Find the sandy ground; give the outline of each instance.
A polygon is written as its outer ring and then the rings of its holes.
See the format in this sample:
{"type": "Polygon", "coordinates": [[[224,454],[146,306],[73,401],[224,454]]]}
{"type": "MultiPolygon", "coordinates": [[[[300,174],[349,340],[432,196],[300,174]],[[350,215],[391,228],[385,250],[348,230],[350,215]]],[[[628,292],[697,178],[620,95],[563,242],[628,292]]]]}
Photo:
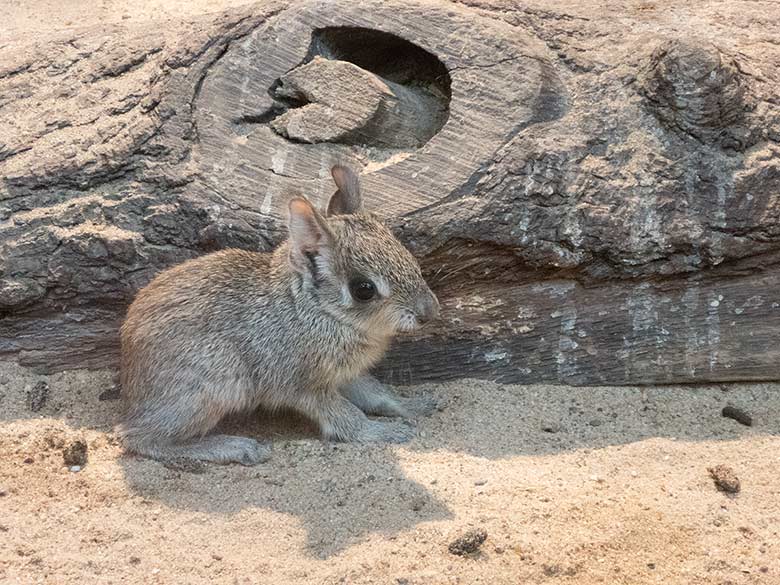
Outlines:
{"type": "Polygon", "coordinates": [[[269,440],[275,445],[271,462],[256,467],[210,466],[196,473],[122,454],[110,432],[118,402],[97,397],[112,386],[109,373],[70,372],[44,378],[9,364],[0,365],[0,583],[212,583],[305,584],[370,583],[400,585],[460,583],[705,584],[780,583],[780,386],[771,384],[640,388],[575,388],[552,386],[505,386],[476,381],[402,388],[405,394],[433,393],[443,409],[418,423],[419,437],[404,446],[324,445],[304,420],[258,415],[226,424],[234,432],[269,440]],[[488,536],[478,553],[460,558],[447,551],[449,543],[471,529],[484,529],[488,536]],[[707,468],[720,464],[730,466],[741,480],[741,492],[730,496],[717,490],[707,468]],[[79,439],[87,443],[89,460],[79,472],[70,471],[63,461],[63,449],[79,439]],[[721,416],[721,408],[731,402],[753,415],[752,428],[721,416]],[[31,411],[30,396],[43,396],[41,380],[48,384],[48,396],[38,412],[31,411]]]}
{"type": "Polygon", "coordinates": [[[117,23],[138,24],[151,20],[175,20],[254,3],[248,0],[35,0],[0,0],[0,20],[2,28],[1,36],[6,38],[25,37],[32,35],[43,36],[59,31],[75,29],[88,26],[117,23]]]}
{"type": "MultiPolygon", "coordinates": [[[[432,584],[606,583],[611,584],[780,584],[780,386],[769,384],[642,388],[516,387],[473,381],[405,388],[405,393],[437,395],[443,410],[419,422],[419,437],[405,446],[323,445],[306,421],[253,416],[226,424],[236,432],[273,441],[273,460],[254,468],[210,466],[196,473],[124,455],[110,432],[118,402],[97,397],[112,386],[109,373],[71,372],[43,378],[10,364],[0,364],[0,583],[81,584],[85,583],[432,584]],[[477,553],[463,557],[449,553],[448,544],[471,529],[485,529],[488,538],[477,553]],[[729,496],[717,490],[707,468],[728,464],[741,480],[741,493],[729,496]],[[79,439],[87,442],[88,460],[79,472],[69,471],[62,452],[79,439]],[[730,402],[753,414],[753,427],[721,417],[721,409],[730,402]]],[[[0,16],[6,40],[95,24],[177,18],[246,3],[232,0],[67,0],[0,0],[0,16]]]]}

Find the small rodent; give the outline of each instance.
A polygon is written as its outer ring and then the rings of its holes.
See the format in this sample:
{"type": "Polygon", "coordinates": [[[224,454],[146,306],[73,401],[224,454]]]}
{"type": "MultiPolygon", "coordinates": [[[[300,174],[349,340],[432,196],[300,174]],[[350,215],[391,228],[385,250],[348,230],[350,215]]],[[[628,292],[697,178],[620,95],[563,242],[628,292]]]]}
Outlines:
{"type": "Polygon", "coordinates": [[[382,358],[394,332],[411,330],[439,315],[439,301],[427,285],[413,256],[374,215],[364,212],[358,176],[345,166],[334,166],[331,173],[338,189],[330,200],[324,217],[302,196],[289,201],[288,239],[270,254],[228,249],[196,258],[162,272],[137,294],[121,329],[121,387],[124,415],[117,429],[127,450],[161,461],[186,459],[222,463],[256,464],[269,458],[271,448],[248,437],[208,434],[225,415],[243,410],[292,408],[317,422],[324,439],[355,442],[403,442],[414,434],[413,426],[402,420],[378,421],[365,414],[405,418],[432,411],[435,404],[432,399],[401,399],[366,372],[382,358]]]}

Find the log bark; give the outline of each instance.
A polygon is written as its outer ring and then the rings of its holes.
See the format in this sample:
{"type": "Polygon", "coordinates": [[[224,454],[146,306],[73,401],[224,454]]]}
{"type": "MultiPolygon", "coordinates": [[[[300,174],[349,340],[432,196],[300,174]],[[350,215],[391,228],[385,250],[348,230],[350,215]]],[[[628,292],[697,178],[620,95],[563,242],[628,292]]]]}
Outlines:
{"type": "Polygon", "coordinates": [[[134,293],[164,267],[225,246],[268,251],[283,238],[286,196],[301,191],[322,206],[333,191],[327,169],[336,161],[361,169],[368,207],[385,218],[418,258],[443,304],[441,321],[397,342],[378,373],[397,384],[473,376],[512,382],[630,384],[779,379],[780,334],[780,24],[770,3],[725,1],[682,7],[673,2],[625,2],[608,10],[595,2],[459,1],[266,2],[170,27],[85,29],[37,46],[12,39],[0,51],[0,356],[44,371],[116,366],[118,325],[134,293]]]}

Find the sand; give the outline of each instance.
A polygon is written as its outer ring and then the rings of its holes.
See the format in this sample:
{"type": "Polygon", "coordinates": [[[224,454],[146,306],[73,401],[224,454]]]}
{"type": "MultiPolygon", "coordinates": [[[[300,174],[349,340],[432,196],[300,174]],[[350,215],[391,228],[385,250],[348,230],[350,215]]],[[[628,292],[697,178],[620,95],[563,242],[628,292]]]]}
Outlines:
{"type": "MultiPolygon", "coordinates": [[[[400,389],[408,395],[431,394],[438,398],[442,410],[418,423],[419,436],[404,446],[324,444],[313,427],[299,418],[253,415],[225,424],[229,431],[273,442],[274,456],[258,467],[209,466],[201,470],[173,469],[123,453],[111,432],[118,401],[98,399],[113,388],[110,372],[69,372],[44,378],[11,364],[0,364],[0,583],[90,584],[95,583],[357,584],[368,583],[397,585],[562,583],[591,584],[780,584],[780,388],[777,383],[643,388],[575,388],[545,385],[517,387],[470,380],[400,389]],[[459,557],[448,550],[451,543],[474,529],[488,534],[478,551],[459,557]],[[740,491],[734,495],[718,491],[708,469],[726,465],[739,478],[740,491]],[[720,414],[728,403],[750,412],[754,426],[747,427],[720,414]],[[86,462],[81,450],[72,446],[82,440],[86,446],[86,462]]],[[[243,4],[227,0],[145,0],[133,2],[78,0],[0,1],[0,14],[6,41],[101,23],[177,18],[243,4]]]]}
{"type": "MultiPolygon", "coordinates": [[[[44,37],[60,31],[73,30],[95,25],[123,23],[129,26],[150,21],[174,21],[251,4],[248,0],[46,0],[0,0],[0,22],[2,22],[2,36],[6,39],[44,37]]],[[[0,48],[4,39],[0,37],[0,48]]]]}
{"type": "Polygon", "coordinates": [[[111,391],[110,372],[73,372],[41,377],[14,365],[2,364],[0,374],[0,583],[136,583],[381,584],[656,583],[707,584],[780,583],[780,388],[775,384],[638,388],[506,386],[475,380],[398,389],[406,395],[432,394],[440,401],[441,410],[418,422],[419,437],[403,446],[324,444],[308,422],[293,416],[252,415],[226,423],[227,430],[273,442],[271,462],[254,467],[212,466],[193,472],[123,454],[111,432],[119,401],[98,399],[111,391]],[[473,529],[485,530],[488,538],[476,553],[457,557],[447,549],[452,541],[473,529]],[[738,494],[719,492],[707,468],[728,465],[741,482],[738,494]],[[87,462],[75,472],[63,462],[63,450],[81,439],[87,444],[87,462]],[[728,403],[750,412],[754,426],[747,427],[720,414],[728,403]]]}

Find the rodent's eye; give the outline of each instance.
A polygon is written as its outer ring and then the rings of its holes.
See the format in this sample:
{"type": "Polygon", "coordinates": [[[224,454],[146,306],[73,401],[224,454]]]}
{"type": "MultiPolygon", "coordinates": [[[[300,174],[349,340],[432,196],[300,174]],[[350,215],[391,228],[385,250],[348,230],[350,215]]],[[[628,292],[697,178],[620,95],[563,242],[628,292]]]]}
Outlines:
{"type": "Polygon", "coordinates": [[[358,277],[351,280],[349,284],[349,289],[352,296],[355,300],[362,301],[368,301],[374,298],[377,293],[374,283],[367,279],[362,277],[358,277]]]}

